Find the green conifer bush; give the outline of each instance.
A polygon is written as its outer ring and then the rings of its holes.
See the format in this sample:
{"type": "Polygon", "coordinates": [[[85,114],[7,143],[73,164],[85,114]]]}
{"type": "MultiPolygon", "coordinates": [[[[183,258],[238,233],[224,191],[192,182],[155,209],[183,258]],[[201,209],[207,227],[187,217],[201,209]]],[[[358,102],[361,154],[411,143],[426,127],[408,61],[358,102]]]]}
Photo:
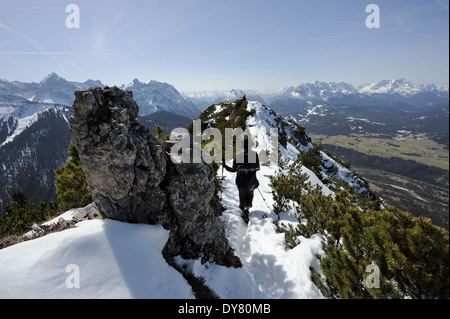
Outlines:
{"type": "Polygon", "coordinates": [[[62,212],[74,208],[84,207],[92,202],[92,197],[88,190],[85,176],[83,172],[78,150],[73,144],[71,144],[67,153],[70,157],[69,161],[62,167],[55,170],[56,176],[55,175],[56,183],[56,190],[58,197],[59,208],[62,212]]]}
{"type": "Polygon", "coordinates": [[[285,232],[287,247],[293,248],[298,241],[295,237],[302,236],[308,238],[315,234],[322,234],[324,239],[322,245],[323,253],[317,256],[320,262],[320,274],[313,272],[314,281],[326,297],[335,298],[449,298],[449,238],[445,230],[432,224],[430,220],[425,218],[413,218],[409,213],[400,211],[393,207],[380,207],[379,200],[370,195],[364,198],[354,192],[351,188],[336,190],[334,197],[323,195],[320,187],[312,187],[306,180],[305,176],[299,173],[302,161],[297,160],[286,169],[270,179],[274,197],[274,212],[294,212],[299,222],[296,228],[279,226],[280,231],[285,232]]]}
{"type": "Polygon", "coordinates": [[[44,221],[55,216],[57,208],[57,202],[47,202],[33,203],[32,199],[29,199],[27,194],[25,192],[18,190],[14,190],[11,195],[10,202],[6,205],[3,208],[6,214],[0,217],[0,239],[10,236],[16,235],[20,235],[30,230],[30,227],[35,223],[43,222],[44,221]]]}

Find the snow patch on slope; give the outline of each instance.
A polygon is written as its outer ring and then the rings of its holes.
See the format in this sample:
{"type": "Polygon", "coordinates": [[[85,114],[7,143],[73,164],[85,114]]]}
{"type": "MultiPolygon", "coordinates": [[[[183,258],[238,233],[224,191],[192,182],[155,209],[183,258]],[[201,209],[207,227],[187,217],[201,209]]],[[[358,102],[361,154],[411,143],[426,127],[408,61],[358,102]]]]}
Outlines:
{"type": "Polygon", "coordinates": [[[92,220],[78,223],[75,228],[70,229],[25,242],[0,250],[0,298],[190,298],[194,298],[191,288],[182,275],[167,264],[160,253],[170,234],[159,225],[133,225],[110,220],[92,220]],[[69,265],[76,265],[79,270],[79,288],[71,288],[70,276],[74,274],[69,265]]]}

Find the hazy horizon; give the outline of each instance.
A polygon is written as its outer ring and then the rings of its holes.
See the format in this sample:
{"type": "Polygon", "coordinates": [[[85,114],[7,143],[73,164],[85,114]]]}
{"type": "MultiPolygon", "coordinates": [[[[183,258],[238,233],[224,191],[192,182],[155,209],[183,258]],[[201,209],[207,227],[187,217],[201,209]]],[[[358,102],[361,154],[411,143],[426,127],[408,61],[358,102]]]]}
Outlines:
{"type": "MultiPolygon", "coordinates": [[[[233,90],[241,90],[247,93],[247,94],[252,91],[259,93],[274,94],[283,89],[290,87],[295,87],[307,83],[321,82],[330,83],[339,83],[343,82],[351,85],[357,90],[360,86],[378,83],[385,80],[389,81],[402,79],[403,78],[393,79],[384,79],[370,83],[363,83],[355,85],[355,84],[343,81],[325,81],[320,80],[305,82],[297,83],[287,86],[281,87],[271,90],[263,90],[243,88],[236,87],[219,89],[205,90],[196,90],[186,91],[180,90],[171,83],[169,82],[164,82],[153,79],[144,81],[140,79],[135,78],[127,83],[106,83],[101,80],[103,79],[86,79],[81,81],[77,81],[66,78],[54,72],[51,73],[46,76],[49,76],[53,73],[63,78],[67,81],[72,82],[77,82],[82,83],[90,80],[95,81],[100,81],[103,85],[112,87],[115,86],[119,87],[126,86],[130,84],[136,79],[142,83],[147,83],[151,81],[155,81],[168,84],[174,86],[180,93],[187,94],[206,92],[212,92],[216,91],[221,92],[229,92],[233,90]]],[[[405,80],[415,85],[427,85],[431,84],[438,87],[443,87],[449,89],[449,85],[438,85],[434,83],[415,83],[406,79],[405,80]]],[[[27,81],[22,81],[14,79],[6,79],[0,77],[0,80],[5,80],[11,82],[20,82],[27,83],[27,81]]],[[[31,82],[39,83],[47,77],[45,77],[40,80],[31,82]]]]}

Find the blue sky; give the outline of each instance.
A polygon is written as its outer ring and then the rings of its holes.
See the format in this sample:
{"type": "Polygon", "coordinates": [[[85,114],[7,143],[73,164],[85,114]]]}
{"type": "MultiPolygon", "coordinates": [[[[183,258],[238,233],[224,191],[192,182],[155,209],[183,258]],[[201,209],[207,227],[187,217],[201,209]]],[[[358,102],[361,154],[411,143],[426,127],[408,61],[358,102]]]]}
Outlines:
{"type": "Polygon", "coordinates": [[[172,84],[180,91],[224,90],[233,89],[277,90],[284,87],[312,81],[344,81],[356,85],[388,79],[404,78],[417,84],[433,83],[439,85],[448,85],[449,71],[449,0],[251,0],[107,0],[2,0],[0,4],[0,79],[38,82],[52,71],[71,81],[99,80],[108,85],[126,84],[137,78],[142,81],[155,80],[172,84]],[[80,10],[80,28],[66,28],[66,5],[75,3],[80,10]],[[365,9],[371,3],[378,5],[380,12],[380,28],[367,28],[365,22],[368,14],[365,9]]]}

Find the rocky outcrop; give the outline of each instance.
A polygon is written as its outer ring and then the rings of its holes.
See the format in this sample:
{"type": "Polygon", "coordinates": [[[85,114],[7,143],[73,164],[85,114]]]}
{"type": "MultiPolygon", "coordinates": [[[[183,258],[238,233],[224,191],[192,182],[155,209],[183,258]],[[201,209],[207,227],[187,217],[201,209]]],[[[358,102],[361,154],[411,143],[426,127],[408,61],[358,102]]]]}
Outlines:
{"type": "Polygon", "coordinates": [[[87,181],[98,209],[106,216],[111,219],[134,223],[166,223],[164,208],[166,201],[166,197],[159,186],[165,178],[167,160],[161,146],[151,134],[136,121],[138,113],[138,107],[133,100],[131,92],[122,91],[116,88],[94,88],[87,91],[75,91],[76,98],[73,106],[74,116],[70,118],[70,128],[72,140],[79,151],[81,160],[87,181]]]}
{"type": "Polygon", "coordinates": [[[169,203],[172,210],[176,217],[177,223],[177,236],[171,236],[165,248],[177,255],[180,254],[186,258],[195,259],[196,252],[200,252],[204,260],[213,261],[220,264],[234,263],[232,251],[228,246],[228,241],[225,236],[223,225],[215,215],[211,207],[210,203],[213,196],[215,187],[214,182],[215,175],[212,166],[204,164],[175,164],[169,162],[167,175],[168,177],[166,187],[169,203]]]}
{"type": "Polygon", "coordinates": [[[75,91],[74,116],[70,118],[70,130],[73,143],[79,150],[84,172],[94,201],[100,213],[107,218],[132,223],[162,224],[166,229],[170,229],[170,237],[164,249],[164,255],[169,256],[180,255],[184,258],[200,258],[204,261],[210,261],[229,266],[239,266],[240,262],[234,255],[225,236],[223,225],[211,209],[210,202],[214,192],[214,172],[212,167],[204,163],[198,164],[180,164],[172,163],[164,148],[147,129],[137,122],[138,107],[133,99],[132,92],[108,87],[104,89],[98,87],[83,91],[75,91]]]}

